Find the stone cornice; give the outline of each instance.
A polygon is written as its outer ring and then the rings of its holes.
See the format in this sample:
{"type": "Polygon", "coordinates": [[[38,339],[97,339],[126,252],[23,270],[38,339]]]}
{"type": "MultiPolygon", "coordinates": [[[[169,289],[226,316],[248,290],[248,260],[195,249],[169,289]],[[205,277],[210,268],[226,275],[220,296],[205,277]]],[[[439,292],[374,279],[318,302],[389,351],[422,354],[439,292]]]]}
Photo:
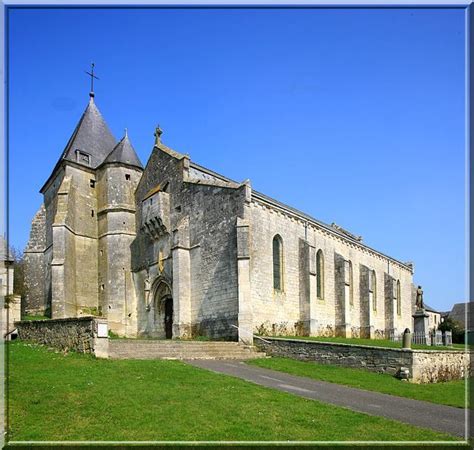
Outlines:
{"type": "Polygon", "coordinates": [[[76,236],[83,237],[91,239],[97,239],[97,236],[93,236],[82,234],[76,232],[68,225],[64,223],[53,223],[52,226],[52,228],[58,228],[63,227],[76,236]]]}
{"type": "Polygon", "coordinates": [[[285,215],[292,219],[300,222],[303,224],[310,224],[315,229],[349,246],[366,252],[381,259],[389,261],[397,265],[401,268],[413,274],[412,268],[401,262],[358,241],[352,239],[335,231],[328,226],[317,220],[295,210],[291,210],[267,197],[253,191],[252,194],[252,201],[263,206],[285,215]]]}
{"type": "Polygon", "coordinates": [[[136,211],[134,207],[131,207],[127,205],[115,205],[113,206],[105,207],[98,210],[97,215],[101,215],[105,214],[109,212],[126,212],[133,213],[133,215],[136,211]]]}

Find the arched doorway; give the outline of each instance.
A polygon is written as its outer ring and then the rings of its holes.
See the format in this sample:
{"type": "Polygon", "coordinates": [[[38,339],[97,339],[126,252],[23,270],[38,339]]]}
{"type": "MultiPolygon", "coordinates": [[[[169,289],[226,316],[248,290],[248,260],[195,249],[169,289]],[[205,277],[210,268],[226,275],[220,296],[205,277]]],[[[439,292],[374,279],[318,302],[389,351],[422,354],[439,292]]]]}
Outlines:
{"type": "Polygon", "coordinates": [[[154,328],[152,335],[158,338],[162,338],[171,339],[173,334],[173,301],[170,287],[167,282],[163,280],[159,280],[156,284],[156,288],[154,290],[154,328]]]}

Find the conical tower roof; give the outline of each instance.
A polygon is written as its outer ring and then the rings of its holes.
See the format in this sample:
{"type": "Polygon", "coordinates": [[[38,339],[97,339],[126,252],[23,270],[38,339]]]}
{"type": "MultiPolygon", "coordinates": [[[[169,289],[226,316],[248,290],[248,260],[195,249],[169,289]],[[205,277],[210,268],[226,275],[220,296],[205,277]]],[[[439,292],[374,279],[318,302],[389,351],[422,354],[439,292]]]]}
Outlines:
{"type": "Polygon", "coordinates": [[[137,167],[143,170],[143,166],[130,141],[126,132],[125,135],[105,159],[104,164],[113,163],[120,163],[137,167]]]}
{"type": "Polygon", "coordinates": [[[113,136],[100,112],[95,104],[92,95],[89,103],[73,133],[60,159],[72,161],[92,168],[96,168],[100,165],[115,146],[116,140],[113,136]],[[89,155],[89,161],[77,157],[77,150],[89,155]]]}
{"type": "Polygon", "coordinates": [[[65,148],[48,179],[40,190],[42,192],[56,172],[63,161],[69,161],[94,169],[98,167],[112,150],[116,144],[116,140],[112,134],[99,110],[95,104],[93,96],[91,94],[89,102],[76,127],[65,148]]]}

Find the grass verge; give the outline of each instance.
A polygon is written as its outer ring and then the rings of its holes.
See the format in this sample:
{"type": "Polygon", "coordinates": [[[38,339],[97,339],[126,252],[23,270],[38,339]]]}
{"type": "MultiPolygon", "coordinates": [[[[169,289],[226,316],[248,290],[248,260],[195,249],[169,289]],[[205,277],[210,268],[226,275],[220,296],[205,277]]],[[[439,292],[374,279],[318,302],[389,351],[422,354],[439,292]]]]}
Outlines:
{"type": "Polygon", "coordinates": [[[175,440],[198,441],[246,440],[261,441],[286,440],[346,441],[351,440],[397,441],[456,440],[456,438],[445,434],[355,412],[262,387],[231,377],[195,368],[178,361],[148,360],[99,360],[87,355],[54,353],[43,347],[16,341],[8,344],[9,358],[9,440],[22,441],[39,440],[175,440]]]}
{"type": "MultiPolygon", "coordinates": [[[[298,336],[267,336],[270,338],[274,337],[281,339],[318,341],[319,342],[337,343],[373,346],[393,348],[402,348],[401,342],[396,342],[386,339],[374,339],[354,338],[332,337],[322,337],[318,336],[314,337],[298,336]]],[[[433,346],[414,344],[412,346],[413,349],[437,351],[452,350],[462,351],[467,349],[464,344],[455,344],[451,347],[439,346],[433,346]]]]}
{"type": "Polygon", "coordinates": [[[420,400],[462,408],[465,404],[465,380],[459,380],[441,383],[425,384],[415,384],[399,380],[390,375],[371,372],[363,369],[356,369],[296,360],[288,358],[273,357],[266,359],[251,360],[247,363],[256,366],[280,371],[294,375],[307,377],[317,380],[329,382],[377,392],[420,400]]]}

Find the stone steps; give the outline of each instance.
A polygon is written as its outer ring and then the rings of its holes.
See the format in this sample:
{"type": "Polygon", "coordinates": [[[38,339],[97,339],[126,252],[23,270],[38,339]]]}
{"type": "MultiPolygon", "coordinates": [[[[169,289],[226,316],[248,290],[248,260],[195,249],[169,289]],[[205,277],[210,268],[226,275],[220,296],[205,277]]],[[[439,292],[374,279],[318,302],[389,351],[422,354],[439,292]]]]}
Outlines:
{"type": "Polygon", "coordinates": [[[156,340],[119,339],[115,340],[109,340],[109,357],[113,359],[249,359],[265,357],[265,353],[257,351],[254,347],[240,344],[236,342],[210,341],[188,341],[156,340]]]}

